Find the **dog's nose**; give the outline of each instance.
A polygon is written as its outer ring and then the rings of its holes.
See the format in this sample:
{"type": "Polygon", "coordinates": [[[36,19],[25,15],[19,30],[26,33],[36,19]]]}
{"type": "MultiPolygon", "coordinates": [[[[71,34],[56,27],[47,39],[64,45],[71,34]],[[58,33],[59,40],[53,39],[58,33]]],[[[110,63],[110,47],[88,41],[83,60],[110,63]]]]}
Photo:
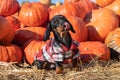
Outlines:
{"type": "Polygon", "coordinates": [[[69,30],[70,28],[70,26],[68,22],[65,22],[64,24],[64,28],[65,30],[69,30]]]}

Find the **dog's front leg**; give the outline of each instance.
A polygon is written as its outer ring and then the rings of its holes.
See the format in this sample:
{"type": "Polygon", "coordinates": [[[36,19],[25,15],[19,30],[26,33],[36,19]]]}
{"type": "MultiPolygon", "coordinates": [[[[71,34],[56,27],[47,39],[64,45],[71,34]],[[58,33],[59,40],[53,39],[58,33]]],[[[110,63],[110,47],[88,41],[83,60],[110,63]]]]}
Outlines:
{"type": "Polygon", "coordinates": [[[57,74],[61,74],[63,70],[62,67],[63,62],[56,61],[55,63],[56,67],[56,72],[57,74]]]}
{"type": "Polygon", "coordinates": [[[73,66],[73,70],[75,71],[78,71],[79,70],[78,65],[78,59],[76,57],[75,60],[74,58],[72,62],[73,66]]]}

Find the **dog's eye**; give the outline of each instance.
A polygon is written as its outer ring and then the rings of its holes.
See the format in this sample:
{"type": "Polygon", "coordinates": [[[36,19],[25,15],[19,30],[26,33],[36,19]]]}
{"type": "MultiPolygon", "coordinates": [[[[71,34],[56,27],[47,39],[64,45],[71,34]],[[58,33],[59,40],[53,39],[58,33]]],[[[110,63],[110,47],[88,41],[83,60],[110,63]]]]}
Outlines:
{"type": "Polygon", "coordinates": [[[58,24],[59,22],[60,21],[56,19],[55,21],[54,19],[54,24],[58,24]]]}

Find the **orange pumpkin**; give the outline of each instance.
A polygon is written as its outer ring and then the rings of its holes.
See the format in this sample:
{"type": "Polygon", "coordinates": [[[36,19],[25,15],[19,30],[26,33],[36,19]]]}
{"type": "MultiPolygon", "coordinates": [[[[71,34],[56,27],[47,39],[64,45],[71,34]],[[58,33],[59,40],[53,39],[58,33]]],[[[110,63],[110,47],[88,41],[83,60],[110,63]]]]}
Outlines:
{"type": "Polygon", "coordinates": [[[41,51],[44,44],[45,46],[45,42],[37,40],[30,40],[26,42],[23,48],[24,49],[24,53],[25,59],[27,63],[32,64],[34,60],[35,55],[40,52],[38,51],[41,51]]]}
{"type": "Polygon", "coordinates": [[[82,18],[80,19],[84,19],[84,18],[86,14],[86,12],[84,8],[77,3],[67,3],[62,5],[58,7],[57,7],[49,12],[49,16],[50,20],[56,15],[60,15],[69,16],[76,16],[82,18]]]}
{"type": "Polygon", "coordinates": [[[4,46],[0,45],[0,61],[5,62],[16,62],[20,63],[22,60],[23,55],[22,54],[22,50],[17,46],[13,44],[11,44],[4,46]]]}
{"type": "Polygon", "coordinates": [[[87,28],[84,22],[81,18],[72,16],[65,17],[68,19],[68,20],[72,25],[76,33],[74,33],[70,32],[71,35],[73,39],[79,42],[84,41],[86,41],[88,36],[88,33],[87,28]]]}
{"type": "Polygon", "coordinates": [[[105,44],[109,47],[116,51],[116,52],[120,53],[120,48],[119,50],[120,46],[120,43],[119,45],[120,41],[120,28],[116,28],[115,30],[111,31],[108,35],[105,40],[105,44]]]}
{"type": "Polygon", "coordinates": [[[94,42],[96,41],[89,41],[85,42],[80,42],[80,46],[78,47],[80,51],[80,57],[82,62],[88,62],[96,58],[98,60],[109,60],[110,58],[110,51],[108,47],[103,43],[98,41],[94,42]]]}
{"type": "Polygon", "coordinates": [[[20,7],[18,1],[16,0],[0,0],[0,15],[7,16],[11,15],[18,11],[19,7],[20,7]]]}
{"type": "Polygon", "coordinates": [[[104,7],[110,4],[116,0],[95,0],[95,3],[99,5],[100,7],[104,7]]]}
{"type": "Polygon", "coordinates": [[[22,6],[20,11],[19,14],[19,20],[23,23],[28,26],[38,26],[44,24],[48,19],[48,7],[47,6],[42,4],[43,3],[37,2],[33,2],[29,3],[22,4],[24,5],[22,6]]]}
{"type": "Polygon", "coordinates": [[[42,27],[24,27],[26,28],[21,28],[16,31],[15,34],[14,38],[12,42],[20,46],[23,46],[25,42],[29,40],[30,39],[34,39],[43,40],[43,37],[46,30],[46,28],[42,27]]]}
{"type": "Polygon", "coordinates": [[[101,9],[92,10],[92,12],[91,12],[87,15],[85,19],[86,25],[88,29],[88,40],[98,41],[102,41],[103,42],[108,34],[110,32],[119,26],[119,22],[118,17],[115,13],[115,12],[109,9],[105,8],[101,8],[101,9]]]}

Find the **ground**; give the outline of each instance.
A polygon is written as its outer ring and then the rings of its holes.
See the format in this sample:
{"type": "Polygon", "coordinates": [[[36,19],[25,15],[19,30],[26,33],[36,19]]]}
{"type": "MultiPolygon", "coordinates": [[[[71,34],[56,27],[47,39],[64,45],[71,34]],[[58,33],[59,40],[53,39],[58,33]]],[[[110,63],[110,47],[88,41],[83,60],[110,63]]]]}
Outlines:
{"type": "MultiPolygon", "coordinates": [[[[0,80],[120,80],[120,62],[110,61],[104,62],[106,61],[94,61],[88,64],[81,64],[80,66],[80,70],[78,71],[74,71],[66,69],[64,69],[64,73],[62,74],[56,74],[54,70],[48,70],[50,71],[44,70],[39,70],[33,67],[32,68],[28,68],[24,67],[25,68],[19,68],[21,67],[17,66],[13,63],[5,63],[1,62],[0,65],[0,80]]],[[[22,63],[23,66],[27,64],[24,63],[24,64],[22,63]]]]}

